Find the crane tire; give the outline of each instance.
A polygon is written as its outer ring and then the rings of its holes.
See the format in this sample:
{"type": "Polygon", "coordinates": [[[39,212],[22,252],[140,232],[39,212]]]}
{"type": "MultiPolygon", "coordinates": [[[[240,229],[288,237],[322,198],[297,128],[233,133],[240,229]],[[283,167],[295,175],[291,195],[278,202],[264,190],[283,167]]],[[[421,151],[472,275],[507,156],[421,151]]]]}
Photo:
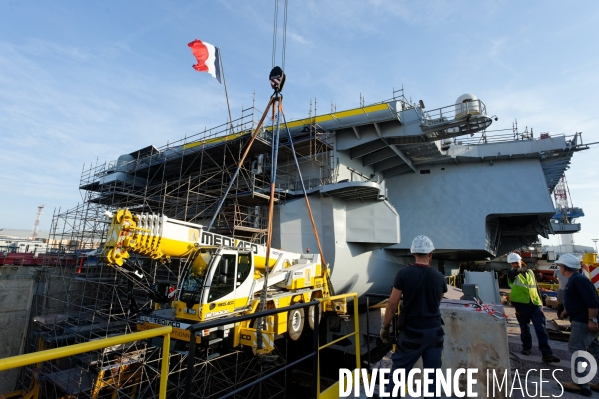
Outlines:
{"type": "Polygon", "coordinates": [[[288,312],[287,330],[286,334],[288,338],[294,341],[299,339],[303,330],[304,324],[304,308],[296,309],[288,312]]]}
{"type": "MultiPolygon", "coordinates": [[[[311,306],[308,309],[308,323],[311,330],[314,330],[314,316],[315,308],[316,306],[320,306],[318,303],[317,305],[311,306]]],[[[322,308],[320,308],[318,320],[320,325],[320,322],[322,318],[322,308]]]]}

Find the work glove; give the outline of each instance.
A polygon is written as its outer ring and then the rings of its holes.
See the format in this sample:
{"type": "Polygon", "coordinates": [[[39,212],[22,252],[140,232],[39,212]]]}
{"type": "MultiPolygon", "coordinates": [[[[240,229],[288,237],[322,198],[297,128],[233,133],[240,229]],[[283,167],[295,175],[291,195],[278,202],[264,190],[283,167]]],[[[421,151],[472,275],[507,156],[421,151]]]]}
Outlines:
{"type": "Polygon", "coordinates": [[[520,267],[522,268],[518,268],[517,271],[521,273],[523,273],[527,271],[527,268],[525,267],[520,267]]]}
{"type": "Polygon", "coordinates": [[[383,344],[387,345],[389,343],[390,335],[390,324],[388,325],[382,325],[380,332],[380,339],[382,340],[383,344]]]}

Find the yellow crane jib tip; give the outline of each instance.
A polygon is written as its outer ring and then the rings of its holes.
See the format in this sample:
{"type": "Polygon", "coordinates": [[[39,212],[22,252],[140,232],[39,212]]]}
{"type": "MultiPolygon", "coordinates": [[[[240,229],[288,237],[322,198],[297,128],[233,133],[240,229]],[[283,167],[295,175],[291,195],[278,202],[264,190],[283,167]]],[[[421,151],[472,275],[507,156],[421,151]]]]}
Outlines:
{"type": "Polygon", "coordinates": [[[147,231],[136,226],[135,218],[128,209],[119,209],[112,218],[111,224],[107,236],[106,242],[104,246],[107,260],[110,264],[115,265],[122,266],[124,262],[129,256],[128,249],[134,248],[136,244],[135,235],[137,231],[147,231]]]}

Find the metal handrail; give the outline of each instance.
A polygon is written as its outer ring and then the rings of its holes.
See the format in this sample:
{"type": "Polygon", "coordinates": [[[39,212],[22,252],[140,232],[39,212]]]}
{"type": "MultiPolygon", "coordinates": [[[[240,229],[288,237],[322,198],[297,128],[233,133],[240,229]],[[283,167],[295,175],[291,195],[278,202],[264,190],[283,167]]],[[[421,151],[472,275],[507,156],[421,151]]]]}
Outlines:
{"type": "Polygon", "coordinates": [[[152,338],[160,336],[164,336],[162,352],[162,359],[160,379],[159,399],[166,399],[166,392],[168,377],[169,366],[170,336],[172,332],[172,326],[167,326],[154,329],[102,339],[42,351],[0,359],[0,371],[4,371],[10,369],[62,358],[126,343],[136,341],[152,338]]]}
{"type": "MultiPolygon", "coordinates": [[[[189,347],[188,366],[186,373],[185,398],[191,398],[191,386],[193,375],[194,357],[197,332],[203,330],[223,325],[272,315],[296,309],[314,306],[314,313],[313,352],[281,368],[221,397],[226,398],[234,395],[280,372],[311,358],[313,359],[313,390],[314,398],[331,397],[331,392],[338,390],[338,383],[320,393],[320,371],[319,356],[320,350],[324,349],[343,339],[355,336],[356,354],[356,368],[360,368],[360,344],[357,293],[350,293],[304,303],[297,304],[282,308],[197,324],[189,327],[191,335],[189,347]],[[325,301],[332,301],[350,297],[354,299],[354,331],[340,338],[319,347],[319,338],[320,306],[316,306],[325,301]]],[[[21,355],[0,359],[0,371],[21,367],[101,349],[130,342],[163,336],[162,357],[160,379],[159,399],[166,399],[169,366],[170,336],[173,330],[172,325],[153,329],[77,344],[21,355]]]]}
{"type": "Polygon", "coordinates": [[[324,298],[316,298],[316,300],[309,302],[295,304],[287,307],[262,311],[250,314],[206,322],[193,325],[188,328],[190,332],[190,338],[188,362],[185,379],[185,398],[191,399],[191,395],[193,378],[193,368],[194,356],[196,345],[196,334],[201,331],[221,326],[278,314],[292,310],[314,306],[314,315],[313,346],[311,353],[303,357],[251,382],[248,384],[220,397],[221,399],[233,396],[293,366],[311,358],[313,359],[313,379],[312,384],[313,394],[313,398],[319,398],[323,396],[328,396],[332,390],[338,389],[338,385],[334,385],[328,388],[324,392],[320,393],[320,375],[319,354],[320,350],[336,343],[339,339],[319,347],[319,336],[318,332],[320,323],[320,306],[315,306],[325,301],[332,301],[344,298],[353,297],[354,301],[354,332],[346,335],[342,339],[355,336],[356,350],[356,368],[360,368],[360,349],[359,326],[357,299],[357,293],[351,293],[324,298]]]}
{"type": "Polygon", "coordinates": [[[422,125],[426,126],[439,124],[440,123],[447,122],[465,117],[468,114],[486,115],[486,105],[479,99],[463,103],[459,103],[427,111],[421,108],[422,115],[421,120],[422,125]],[[461,109],[459,113],[456,112],[457,108],[461,109]]]}

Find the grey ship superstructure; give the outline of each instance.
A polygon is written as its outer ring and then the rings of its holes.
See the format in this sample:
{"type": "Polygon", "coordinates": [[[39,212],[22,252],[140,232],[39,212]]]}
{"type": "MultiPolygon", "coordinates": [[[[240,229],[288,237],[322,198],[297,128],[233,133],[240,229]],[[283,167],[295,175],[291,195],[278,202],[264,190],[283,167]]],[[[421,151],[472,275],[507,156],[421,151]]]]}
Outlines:
{"type": "MultiPolygon", "coordinates": [[[[493,138],[485,131],[493,122],[483,102],[472,95],[463,95],[455,104],[432,110],[425,109],[423,103],[412,104],[402,96],[376,104],[288,123],[320,235],[326,260],[333,267],[332,282],[338,292],[387,292],[395,270],[409,262],[409,246],[414,235],[425,234],[432,239],[436,247],[435,258],[455,267],[461,261],[494,257],[557,232],[549,221],[555,212],[550,195],[576,151],[585,149],[579,134],[569,137],[544,135],[538,138],[520,134],[493,138]]],[[[126,207],[135,212],[163,213],[172,218],[208,224],[255,126],[253,110],[246,110],[240,119],[161,148],[150,146],[119,157],[117,162],[93,167],[84,172],[80,186],[85,194],[85,207],[94,209],[90,214],[101,215],[103,211],[126,207]]],[[[261,130],[211,231],[257,241],[264,239],[270,179],[268,173],[271,160],[271,125],[261,130]]],[[[292,251],[317,250],[297,172],[286,135],[282,134],[279,151],[273,245],[292,251]]],[[[81,244],[85,245],[85,237],[99,237],[93,234],[81,234],[81,244]]],[[[68,216],[56,215],[56,221],[68,216]]]]}

